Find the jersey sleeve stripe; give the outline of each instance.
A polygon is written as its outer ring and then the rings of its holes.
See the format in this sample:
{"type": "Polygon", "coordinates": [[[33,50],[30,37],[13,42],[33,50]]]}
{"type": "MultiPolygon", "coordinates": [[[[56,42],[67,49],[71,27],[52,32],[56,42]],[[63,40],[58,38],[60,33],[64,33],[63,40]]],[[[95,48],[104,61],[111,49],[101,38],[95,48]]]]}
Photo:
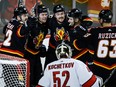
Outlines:
{"type": "Polygon", "coordinates": [[[18,28],[17,32],[17,36],[19,37],[23,37],[25,36],[20,34],[20,33],[22,26],[22,25],[18,28]]]}
{"type": "Polygon", "coordinates": [[[13,54],[17,55],[21,57],[24,57],[24,54],[21,52],[17,50],[13,50],[5,48],[0,48],[0,51],[13,54]]]}
{"type": "Polygon", "coordinates": [[[78,59],[79,58],[86,53],[87,53],[88,49],[83,49],[80,53],[72,57],[75,59],[78,59]]]}
{"type": "Polygon", "coordinates": [[[40,51],[36,51],[29,49],[26,45],[25,49],[30,53],[34,55],[38,54],[40,51]]]}
{"type": "Polygon", "coordinates": [[[99,66],[106,69],[111,70],[116,67],[116,64],[109,65],[109,66],[100,62],[94,60],[94,62],[93,63],[97,66],[99,66]]]}
{"type": "Polygon", "coordinates": [[[95,83],[97,79],[95,75],[92,75],[92,76],[87,82],[82,85],[82,87],[90,87],[95,83]]]}
{"type": "Polygon", "coordinates": [[[73,41],[74,47],[78,50],[83,50],[79,48],[76,43],[77,40],[75,40],[73,41]]]}

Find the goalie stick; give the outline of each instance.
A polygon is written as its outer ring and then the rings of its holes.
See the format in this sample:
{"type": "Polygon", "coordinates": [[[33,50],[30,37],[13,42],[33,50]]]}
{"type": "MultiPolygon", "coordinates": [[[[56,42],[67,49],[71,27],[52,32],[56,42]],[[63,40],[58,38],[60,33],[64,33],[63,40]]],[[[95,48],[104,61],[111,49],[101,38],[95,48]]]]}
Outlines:
{"type": "Polygon", "coordinates": [[[105,80],[101,87],[104,87],[105,85],[110,79],[116,71],[116,68],[114,68],[107,79],[105,80]]]}

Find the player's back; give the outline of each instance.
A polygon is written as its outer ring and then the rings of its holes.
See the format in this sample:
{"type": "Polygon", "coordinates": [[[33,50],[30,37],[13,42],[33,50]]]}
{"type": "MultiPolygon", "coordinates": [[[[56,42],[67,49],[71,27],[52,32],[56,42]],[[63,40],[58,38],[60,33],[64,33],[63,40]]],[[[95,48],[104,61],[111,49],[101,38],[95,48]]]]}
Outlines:
{"type": "Polygon", "coordinates": [[[22,24],[21,25],[19,21],[14,18],[12,18],[10,22],[9,22],[5,28],[4,32],[5,34],[5,38],[2,45],[1,51],[4,52],[11,53],[12,54],[16,54],[22,57],[23,56],[25,41],[26,43],[26,36],[24,35],[26,30],[24,26],[22,24]]]}
{"type": "Polygon", "coordinates": [[[62,58],[64,59],[61,59],[57,61],[51,63],[47,65],[47,67],[45,71],[44,77],[42,77],[42,78],[39,82],[40,85],[43,84],[41,85],[46,84],[43,86],[48,87],[82,87],[82,85],[84,85],[92,76],[93,75],[92,72],[88,71],[87,66],[86,68],[86,64],[85,66],[84,63],[78,60],[72,59],[68,59],[62,58]]]}
{"type": "Polygon", "coordinates": [[[91,40],[92,44],[93,47],[95,52],[94,53],[94,65],[97,67],[93,69],[93,71],[95,74],[100,76],[104,79],[106,79],[109,75],[112,70],[112,69],[116,67],[116,48],[115,50],[116,46],[116,27],[114,26],[110,27],[103,27],[95,28],[91,30],[92,38],[91,40]],[[105,74],[105,75],[103,74],[104,72],[105,74]],[[99,72],[98,70],[99,68],[99,72]]]}
{"type": "Polygon", "coordinates": [[[114,63],[116,67],[116,54],[115,50],[116,44],[116,27],[103,27],[105,28],[102,27],[100,28],[96,28],[91,30],[92,36],[92,44],[94,48],[95,53],[94,58],[95,61],[99,61],[104,64],[108,65],[110,67],[105,67],[108,68],[113,68],[114,66],[113,67],[114,63]]]}

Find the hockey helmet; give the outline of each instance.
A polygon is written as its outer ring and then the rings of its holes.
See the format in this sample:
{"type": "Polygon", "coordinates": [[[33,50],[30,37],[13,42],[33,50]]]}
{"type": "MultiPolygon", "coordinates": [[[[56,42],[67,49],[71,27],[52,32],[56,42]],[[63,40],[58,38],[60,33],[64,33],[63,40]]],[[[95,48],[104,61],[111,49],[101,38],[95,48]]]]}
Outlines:
{"type": "Polygon", "coordinates": [[[28,12],[25,6],[24,5],[20,5],[20,6],[15,8],[14,11],[14,15],[15,17],[19,15],[25,14],[29,13],[28,12]]]}
{"type": "Polygon", "coordinates": [[[72,52],[71,47],[67,44],[63,42],[57,46],[55,52],[58,59],[63,58],[71,58],[72,54],[72,52]]]}
{"type": "Polygon", "coordinates": [[[79,9],[76,8],[72,9],[70,12],[69,10],[68,17],[78,18],[81,19],[82,13],[83,12],[79,9]]]}
{"type": "Polygon", "coordinates": [[[113,16],[112,12],[110,11],[112,10],[106,9],[102,10],[101,10],[99,14],[99,19],[103,19],[104,22],[111,22],[111,20],[113,16]]]}
{"type": "Polygon", "coordinates": [[[63,11],[65,11],[65,9],[63,5],[59,4],[55,6],[54,5],[53,12],[55,13],[63,11]]]}
{"type": "Polygon", "coordinates": [[[39,14],[44,12],[48,12],[46,6],[44,5],[36,5],[34,9],[35,15],[36,13],[39,14]],[[37,7],[36,8],[36,6],[37,6],[37,7]],[[36,11],[36,9],[37,9],[37,10],[36,11]]]}
{"type": "Polygon", "coordinates": [[[81,25],[86,27],[89,28],[93,23],[93,22],[92,18],[86,15],[84,15],[83,17],[82,15],[81,24],[81,25]]]}

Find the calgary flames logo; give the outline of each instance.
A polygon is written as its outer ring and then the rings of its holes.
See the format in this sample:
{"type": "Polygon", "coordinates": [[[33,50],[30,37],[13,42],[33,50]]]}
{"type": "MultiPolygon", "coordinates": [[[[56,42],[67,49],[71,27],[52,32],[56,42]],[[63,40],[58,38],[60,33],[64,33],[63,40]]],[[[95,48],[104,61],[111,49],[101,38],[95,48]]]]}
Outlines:
{"type": "Polygon", "coordinates": [[[54,35],[55,40],[58,41],[65,40],[63,41],[67,40],[70,41],[69,35],[67,31],[66,33],[65,30],[63,27],[60,29],[56,28],[56,33],[54,35]]]}
{"type": "Polygon", "coordinates": [[[54,34],[55,38],[56,41],[63,40],[63,39],[65,32],[64,28],[63,27],[60,29],[57,28],[56,30],[56,34],[55,35],[54,34]]]}
{"type": "Polygon", "coordinates": [[[44,38],[44,33],[42,32],[40,32],[40,34],[34,38],[33,43],[35,44],[35,48],[38,49],[41,45],[44,38]]]}

